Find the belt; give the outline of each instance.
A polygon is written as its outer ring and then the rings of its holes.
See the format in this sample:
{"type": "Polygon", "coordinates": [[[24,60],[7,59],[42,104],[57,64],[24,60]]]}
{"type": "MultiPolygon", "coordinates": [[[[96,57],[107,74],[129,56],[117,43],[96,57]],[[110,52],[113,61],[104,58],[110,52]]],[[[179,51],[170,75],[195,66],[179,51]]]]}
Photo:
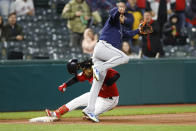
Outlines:
{"type": "Polygon", "coordinates": [[[107,98],[113,100],[113,97],[109,97],[107,98]]]}
{"type": "Polygon", "coordinates": [[[107,41],[103,40],[99,40],[100,42],[104,42],[108,44],[109,44],[107,41]]]}

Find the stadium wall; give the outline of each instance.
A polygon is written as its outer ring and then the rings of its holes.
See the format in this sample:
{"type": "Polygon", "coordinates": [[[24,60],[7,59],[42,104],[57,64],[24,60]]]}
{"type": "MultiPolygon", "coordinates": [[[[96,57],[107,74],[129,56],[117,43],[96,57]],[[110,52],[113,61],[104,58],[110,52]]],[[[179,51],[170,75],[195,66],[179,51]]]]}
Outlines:
{"type": "MultiPolygon", "coordinates": [[[[71,77],[66,70],[65,66],[66,62],[64,61],[45,61],[1,61],[0,64],[0,112],[9,111],[41,110],[46,109],[44,108],[54,109],[69,101],[78,96],[90,90],[90,84],[86,82],[69,87],[65,93],[62,93],[57,90],[58,86],[71,77]]],[[[115,68],[116,70],[120,72],[121,76],[117,84],[119,89],[120,97],[119,105],[132,105],[155,104],[162,104],[185,103],[196,103],[196,59],[161,59],[157,60],[151,59],[149,60],[131,60],[128,64],[115,68]]]]}

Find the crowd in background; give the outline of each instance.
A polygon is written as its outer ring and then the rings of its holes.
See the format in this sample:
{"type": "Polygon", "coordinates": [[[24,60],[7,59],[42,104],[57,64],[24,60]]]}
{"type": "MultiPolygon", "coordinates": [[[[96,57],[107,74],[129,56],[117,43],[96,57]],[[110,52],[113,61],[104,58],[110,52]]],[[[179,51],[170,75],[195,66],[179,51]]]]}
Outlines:
{"type": "MultiPolygon", "coordinates": [[[[83,53],[91,55],[101,32],[101,28],[102,28],[108,16],[109,10],[116,6],[122,6],[126,8],[126,12],[124,15],[122,27],[127,30],[132,30],[137,29],[142,21],[144,21],[152,27],[154,33],[143,35],[137,35],[130,39],[123,36],[122,46],[122,50],[131,58],[135,58],[164,57],[165,55],[163,48],[164,45],[180,46],[190,44],[187,40],[188,36],[184,32],[187,28],[191,28],[196,26],[196,0],[72,0],[66,1],[66,3],[61,11],[61,18],[67,20],[67,27],[69,30],[69,43],[70,49],[74,46],[78,46],[83,53]]],[[[28,16],[32,16],[36,15],[35,13],[34,0],[0,0],[0,41],[23,41],[25,35],[23,32],[22,25],[17,24],[17,17],[28,15],[28,16]],[[8,21],[4,21],[4,17],[8,17],[8,21]]],[[[22,53],[14,52],[8,52],[8,58],[13,59],[15,54],[21,56],[16,58],[22,58],[22,53]]],[[[191,44],[194,45],[195,41],[191,44]]]]}

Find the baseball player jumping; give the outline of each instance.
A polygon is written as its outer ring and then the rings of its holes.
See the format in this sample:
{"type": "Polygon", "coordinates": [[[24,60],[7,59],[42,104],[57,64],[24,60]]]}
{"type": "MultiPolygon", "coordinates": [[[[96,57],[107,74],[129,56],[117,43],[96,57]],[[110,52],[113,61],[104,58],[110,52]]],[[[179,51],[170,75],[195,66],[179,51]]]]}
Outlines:
{"type": "Polygon", "coordinates": [[[122,64],[128,63],[129,59],[129,57],[119,49],[121,44],[122,36],[127,36],[132,37],[140,32],[140,29],[132,30],[134,31],[129,31],[123,30],[122,25],[123,24],[125,19],[124,15],[125,11],[125,8],[121,7],[115,7],[110,11],[110,15],[103,28],[99,40],[94,49],[93,57],[93,61],[94,65],[92,68],[93,68],[93,73],[95,78],[93,81],[92,87],[90,91],[88,105],[84,110],[83,108],[83,113],[95,122],[99,122],[99,121],[95,114],[95,106],[97,97],[105,79],[106,74],[109,68],[112,68],[122,64]]]}
{"type": "MultiPolygon", "coordinates": [[[[118,90],[115,82],[117,81],[120,76],[118,72],[112,69],[108,69],[106,76],[100,91],[96,100],[95,107],[95,113],[96,117],[105,112],[112,109],[118,104],[119,96],[118,90]]],[[[92,63],[92,59],[91,61],[88,60],[84,62],[81,63],[83,64],[77,64],[77,60],[73,60],[75,59],[71,60],[67,63],[67,66],[68,70],[71,74],[75,74],[77,69],[78,69],[77,65],[79,65],[82,69],[84,71],[78,74],[74,77],[69,80],[58,87],[58,90],[62,92],[65,92],[67,87],[71,86],[73,84],[87,80],[90,82],[88,83],[92,83],[93,79],[92,63]]],[[[90,97],[90,92],[88,92],[76,98],[54,111],[51,111],[47,109],[46,110],[47,115],[51,117],[55,117],[59,119],[61,116],[62,115],[75,109],[82,106],[87,106],[89,97],[90,97]]]]}

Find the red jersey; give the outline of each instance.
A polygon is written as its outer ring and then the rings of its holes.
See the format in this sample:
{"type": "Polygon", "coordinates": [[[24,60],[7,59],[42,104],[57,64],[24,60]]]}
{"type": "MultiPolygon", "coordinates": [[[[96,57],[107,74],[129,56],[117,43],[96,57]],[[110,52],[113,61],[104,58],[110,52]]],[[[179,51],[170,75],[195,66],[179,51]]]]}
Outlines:
{"type": "MultiPolygon", "coordinates": [[[[107,72],[106,76],[101,89],[100,90],[99,94],[97,95],[104,98],[116,96],[119,96],[119,94],[116,83],[114,83],[110,86],[106,86],[106,84],[105,84],[107,80],[111,78],[117,74],[118,72],[112,69],[109,69],[107,72]]],[[[81,74],[77,75],[77,79],[81,82],[87,80],[90,82],[88,83],[92,83],[93,79],[93,75],[91,78],[87,78],[83,73],[79,73],[81,74]]]]}

